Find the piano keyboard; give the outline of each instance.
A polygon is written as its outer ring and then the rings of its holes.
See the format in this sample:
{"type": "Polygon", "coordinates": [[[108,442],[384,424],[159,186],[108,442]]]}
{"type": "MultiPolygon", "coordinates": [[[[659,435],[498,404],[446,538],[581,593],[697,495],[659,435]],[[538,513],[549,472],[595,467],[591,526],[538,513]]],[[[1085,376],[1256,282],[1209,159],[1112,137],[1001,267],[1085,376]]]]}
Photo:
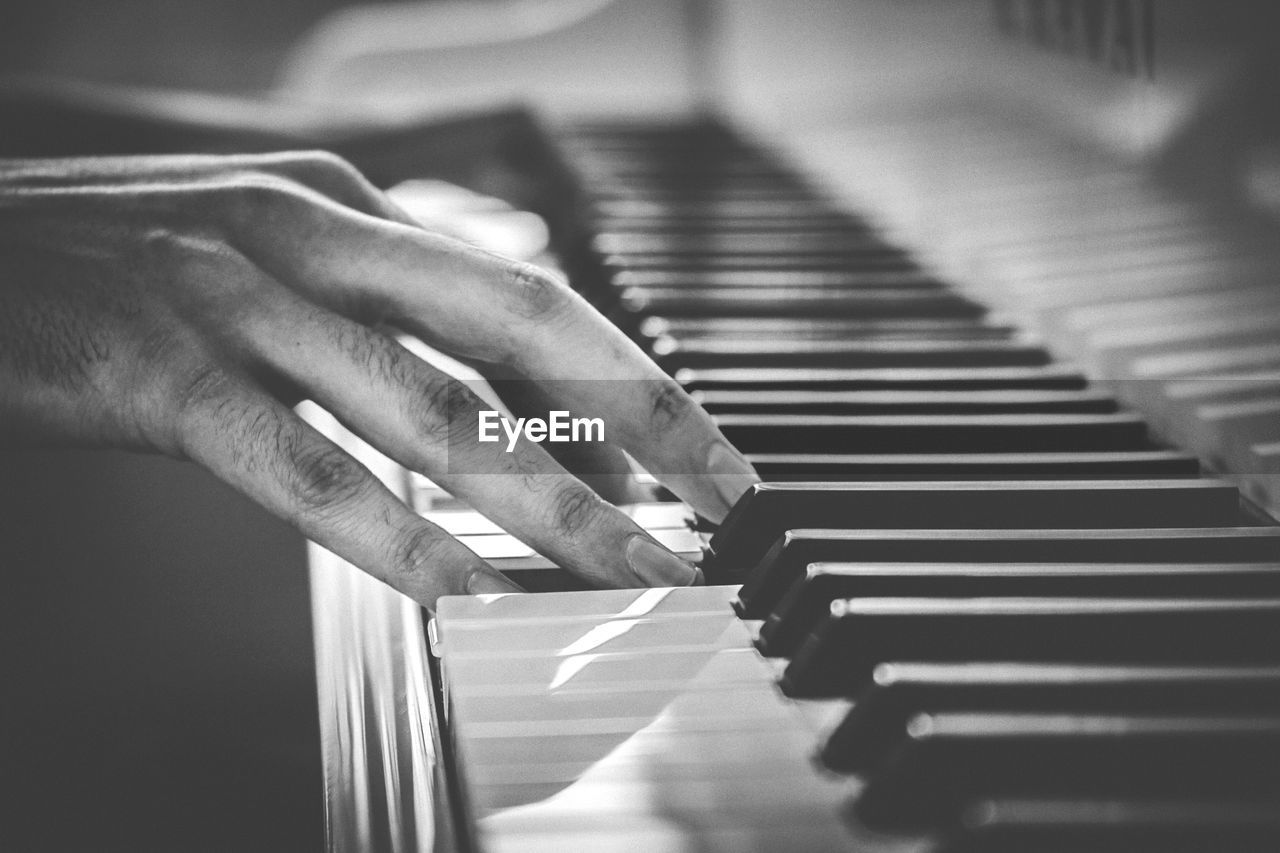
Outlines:
{"type": "Polygon", "coordinates": [[[1274,286],[1275,240],[1222,209],[1205,203],[1144,165],[1131,164],[991,108],[926,101],[900,113],[891,128],[873,121],[849,122],[797,144],[807,166],[824,175],[844,198],[873,212],[878,224],[927,257],[930,266],[984,301],[1011,312],[1024,328],[1035,328],[1055,354],[1080,362],[1120,398],[1142,410],[1158,433],[1230,474],[1253,499],[1280,508],[1280,348],[1280,294],[1274,286]],[[857,162],[877,162],[878,169],[847,168],[857,162]]]}
{"type": "MultiPolygon", "coordinates": [[[[710,587],[444,598],[428,633],[439,659],[465,836],[483,851],[854,850],[986,853],[997,851],[1273,851],[1280,848],[1280,527],[1225,479],[1204,475],[1196,457],[1160,443],[1143,419],[1010,323],[918,266],[910,254],[812,189],[770,155],[711,122],[580,127],[565,133],[563,150],[586,195],[588,254],[572,267],[578,289],[627,329],[702,403],[765,478],[715,531],[675,503],[631,507],[639,521],[700,561],[710,587]]],[[[1201,406],[1194,386],[1181,385],[1196,448],[1270,434],[1271,399],[1201,406]]],[[[432,515],[531,589],[569,589],[571,583],[537,555],[500,553],[511,542],[471,514],[432,515]]],[[[1166,359],[1158,368],[1177,378],[1178,360],[1157,343],[1188,336],[1139,326],[1131,334],[1093,335],[1105,359],[1166,359]]],[[[1274,463],[1275,445],[1248,445],[1274,463]]]]}

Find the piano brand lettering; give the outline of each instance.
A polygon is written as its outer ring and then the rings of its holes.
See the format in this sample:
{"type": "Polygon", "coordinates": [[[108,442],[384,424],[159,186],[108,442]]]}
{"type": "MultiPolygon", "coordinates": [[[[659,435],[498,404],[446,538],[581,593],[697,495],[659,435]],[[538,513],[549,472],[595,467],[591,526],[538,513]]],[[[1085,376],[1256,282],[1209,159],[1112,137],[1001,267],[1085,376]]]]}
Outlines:
{"type": "Polygon", "coordinates": [[[994,0],[993,7],[997,28],[1007,36],[1024,39],[1047,49],[1082,58],[1115,71],[1135,77],[1155,79],[1154,3],[1150,0],[994,0]]]}
{"type": "Polygon", "coordinates": [[[514,423],[495,410],[481,410],[478,417],[478,441],[487,443],[500,441],[499,425],[507,440],[506,453],[513,451],[522,433],[527,440],[537,443],[545,441],[556,442],[604,442],[604,424],[602,418],[571,418],[569,412],[564,410],[551,410],[546,420],[539,418],[517,418],[514,423]]]}

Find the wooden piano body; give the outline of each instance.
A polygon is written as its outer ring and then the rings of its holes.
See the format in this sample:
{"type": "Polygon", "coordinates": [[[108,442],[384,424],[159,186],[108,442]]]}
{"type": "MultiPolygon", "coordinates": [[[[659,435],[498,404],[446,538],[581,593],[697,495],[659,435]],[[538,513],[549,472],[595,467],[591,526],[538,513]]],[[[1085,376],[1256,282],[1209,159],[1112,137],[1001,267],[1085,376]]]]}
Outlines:
{"type": "MultiPolygon", "coordinates": [[[[582,49],[583,65],[558,65],[502,90],[558,121],[574,114],[678,117],[708,106],[780,152],[783,159],[966,297],[989,306],[1142,415],[1161,439],[1189,450],[1273,513],[1280,500],[1280,317],[1274,218],[1280,210],[1280,113],[1271,94],[1280,78],[1268,37],[1276,14],[1259,5],[1174,2],[781,2],[655,3],[621,0],[580,6],[561,26],[481,48],[481,57],[506,52],[542,69],[537,57],[582,49]],[[650,88],[629,79],[616,98],[580,81],[611,62],[646,69],[643,40],[683,59],[674,73],[669,62],[650,88]],[[617,54],[600,49],[603,38],[620,39],[617,54]]],[[[507,604],[458,601],[443,608],[460,639],[430,637],[424,611],[312,545],[310,556],[330,848],[335,850],[564,849],[727,849],[784,849],[778,824],[718,835],[672,794],[670,774],[616,781],[653,765],[628,759],[627,751],[678,749],[683,731],[703,729],[718,687],[668,697],[653,687],[656,712],[634,714],[634,738],[615,737],[586,799],[574,801],[573,785],[531,810],[532,794],[511,815],[491,814],[476,824],[459,781],[432,639],[464,647],[468,619],[501,650],[516,641],[488,618],[507,604]],[[656,803],[629,836],[546,831],[612,791],[625,799],[645,793],[656,803]]],[[[720,667],[759,671],[748,716],[769,732],[828,730],[847,704],[797,710],[771,687],[776,668],[750,649],[750,634],[729,608],[732,586],[674,593],[572,593],[540,616],[513,604],[516,618],[555,634],[556,607],[589,639],[592,628],[572,615],[575,601],[606,624],[670,621],[696,627],[687,647],[705,659],[685,687],[720,667]]],[[[318,97],[327,87],[307,80],[344,80],[340,98],[374,98],[400,109],[434,87],[441,104],[485,87],[474,81],[451,90],[460,73],[486,74],[459,46],[417,51],[409,44],[381,53],[375,37],[369,56],[346,55],[331,69],[308,64],[290,78],[291,91],[318,97]]],[[[815,815],[794,849],[929,849],[920,839],[833,836],[848,790],[802,773],[807,754],[786,753],[779,761],[779,791],[742,790],[739,806],[761,796],[759,814],[784,801],[815,815]]],[[[528,656],[572,661],[591,654],[559,640],[529,640],[528,656]]],[[[413,482],[399,469],[352,443],[393,488],[412,500],[413,482]]]]}

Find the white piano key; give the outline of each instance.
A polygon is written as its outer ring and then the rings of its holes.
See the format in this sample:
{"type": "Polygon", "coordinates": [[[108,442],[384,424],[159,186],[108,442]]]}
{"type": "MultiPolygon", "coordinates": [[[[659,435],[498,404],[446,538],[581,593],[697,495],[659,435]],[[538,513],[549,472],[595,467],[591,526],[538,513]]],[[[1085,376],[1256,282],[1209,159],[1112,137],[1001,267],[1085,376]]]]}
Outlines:
{"type": "Polygon", "coordinates": [[[1268,508],[1273,514],[1280,513],[1280,441],[1255,444],[1249,448],[1248,459],[1241,471],[1248,494],[1268,508]]]}
{"type": "Polygon", "coordinates": [[[1262,398],[1199,406],[1195,409],[1193,417],[1187,421],[1182,432],[1187,445],[1207,457],[1211,463],[1228,468],[1228,460],[1234,453],[1245,451],[1254,444],[1280,439],[1280,396],[1272,395],[1262,398]]]}
{"type": "MultiPolygon", "coordinates": [[[[692,512],[686,505],[673,502],[653,502],[649,503],[625,504],[616,507],[646,531],[686,529],[693,520],[692,512]]],[[[504,529],[475,510],[444,510],[423,512],[424,517],[456,536],[463,535],[486,535],[505,534],[504,529]]]]}
{"type": "MultiPolygon", "coordinates": [[[[556,564],[540,555],[532,548],[509,534],[495,533],[474,535],[460,535],[455,538],[500,570],[523,571],[554,569],[556,564]]],[[[692,561],[701,558],[702,542],[692,530],[685,529],[660,529],[650,531],[650,535],[661,544],[682,558],[692,561]]]]}

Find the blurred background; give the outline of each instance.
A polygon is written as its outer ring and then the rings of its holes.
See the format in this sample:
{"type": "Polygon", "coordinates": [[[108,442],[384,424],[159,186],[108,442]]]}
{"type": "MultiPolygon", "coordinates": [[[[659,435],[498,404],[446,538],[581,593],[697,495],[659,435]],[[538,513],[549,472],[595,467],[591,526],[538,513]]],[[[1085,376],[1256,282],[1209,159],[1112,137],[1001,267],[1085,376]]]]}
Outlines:
{"type": "Polygon", "coordinates": [[[221,0],[164,2],[160,0],[53,0],[49,2],[19,2],[6,2],[0,29],[0,71],[8,74],[32,72],[122,84],[154,85],[226,92],[245,92],[269,90],[290,47],[324,16],[339,7],[358,5],[344,0],[273,0],[267,3],[248,0],[221,0]]]}
{"type": "MultiPolygon", "coordinates": [[[[877,214],[905,243],[934,253],[931,260],[959,277],[1002,274],[949,247],[924,199],[1002,164],[978,143],[991,117],[1146,175],[1272,243],[1280,190],[1276,98],[1275,11],[1257,3],[1039,3],[909,0],[422,0],[399,3],[292,0],[9,0],[0,9],[0,105],[60,104],[59,121],[40,127],[22,111],[0,112],[0,150],[11,156],[95,151],[106,142],[107,117],[124,116],[128,132],[111,136],[113,150],[214,149],[324,143],[334,132],[383,131],[518,103],[546,115],[678,112],[713,103],[831,182],[831,191],[867,202],[869,186],[891,189],[877,214]],[[932,135],[908,163],[859,159],[871,136],[896,128],[932,135]],[[1076,25],[1087,12],[1129,22],[1098,47],[1076,25]],[[176,142],[156,129],[171,120],[202,131],[176,142]]],[[[313,850],[323,846],[323,800],[304,545],[297,535],[191,465],[122,453],[23,449],[0,452],[0,558],[9,586],[0,596],[4,669],[0,732],[0,850],[313,850]]]]}

